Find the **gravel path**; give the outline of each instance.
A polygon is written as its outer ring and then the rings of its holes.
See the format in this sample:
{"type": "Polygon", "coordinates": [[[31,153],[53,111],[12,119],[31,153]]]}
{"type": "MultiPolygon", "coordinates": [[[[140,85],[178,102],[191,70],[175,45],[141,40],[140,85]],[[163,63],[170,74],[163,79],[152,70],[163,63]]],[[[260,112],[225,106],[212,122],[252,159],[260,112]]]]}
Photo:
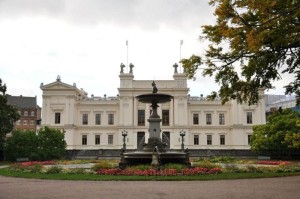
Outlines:
{"type": "Polygon", "coordinates": [[[0,199],[56,199],[60,198],[69,199],[91,199],[95,198],[108,199],[157,199],[189,199],[212,198],[216,199],[220,198],[225,199],[280,199],[300,199],[300,176],[262,179],[225,180],[211,181],[134,181],[60,181],[50,180],[28,179],[6,177],[0,176],[0,199]]]}

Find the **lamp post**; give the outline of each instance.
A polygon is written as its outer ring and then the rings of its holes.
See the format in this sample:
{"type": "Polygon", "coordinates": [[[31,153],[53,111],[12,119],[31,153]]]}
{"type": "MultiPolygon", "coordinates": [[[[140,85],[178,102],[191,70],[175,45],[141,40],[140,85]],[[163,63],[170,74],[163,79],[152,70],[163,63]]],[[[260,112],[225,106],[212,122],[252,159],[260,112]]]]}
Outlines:
{"type": "Polygon", "coordinates": [[[123,141],[123,150],[126,150],[126,140],[125,139],[127,135],[127,131],[123,130],[125,131],[122,131],[123,141]]]}
{"type": "Polygon", "coordinates": [[[185,132],[182,130],[181,129],[180,134],[182,142],[181,146],[182,152],[184,149],[184,140],[185,132]]]}

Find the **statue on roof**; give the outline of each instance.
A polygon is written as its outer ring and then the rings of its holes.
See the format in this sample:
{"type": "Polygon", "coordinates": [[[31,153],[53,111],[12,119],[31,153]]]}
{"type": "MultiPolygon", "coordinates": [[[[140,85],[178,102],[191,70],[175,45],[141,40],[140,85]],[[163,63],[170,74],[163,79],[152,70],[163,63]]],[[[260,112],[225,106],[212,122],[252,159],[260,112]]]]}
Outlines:
{"type": "Polygon", "coordinates": [[[133,73],[133,68],[134,66],[131,62],[129,65],[130,70],[129,73],[133,73]]]}
{"type": "Polygon", "coordinates": [[[120,73],[124,73],[124,70],[125,66],[122,62],[120,66],[121,69],[120,73]]]}
{"type": "Polygon", "coordinates": [[[178,69],[178,64],[176,63],[173,65],[174,69],[174,73],[178,73],[177,67],[178,69]]]}

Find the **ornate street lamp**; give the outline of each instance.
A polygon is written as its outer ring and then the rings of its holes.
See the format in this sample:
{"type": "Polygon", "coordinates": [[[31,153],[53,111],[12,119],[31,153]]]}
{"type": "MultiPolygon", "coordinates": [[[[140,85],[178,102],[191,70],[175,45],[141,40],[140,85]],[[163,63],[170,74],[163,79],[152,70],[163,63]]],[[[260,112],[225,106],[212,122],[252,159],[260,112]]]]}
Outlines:
{"type": "Polygon", "coordinates": [[[122,131],[123,141],[123,149],[125,152],[126,148],[126,139],[125,139],[127,135],[127,131],[123,130],[125,131],[122,131]]]}
{"type": "Polygon", "coordinates": [[[180,136],[183,138],[181,138],[182,142],[181,146],[182,152],[184,149],[184,139],[185,133],[182,129],[180,132],[180,136]]]}

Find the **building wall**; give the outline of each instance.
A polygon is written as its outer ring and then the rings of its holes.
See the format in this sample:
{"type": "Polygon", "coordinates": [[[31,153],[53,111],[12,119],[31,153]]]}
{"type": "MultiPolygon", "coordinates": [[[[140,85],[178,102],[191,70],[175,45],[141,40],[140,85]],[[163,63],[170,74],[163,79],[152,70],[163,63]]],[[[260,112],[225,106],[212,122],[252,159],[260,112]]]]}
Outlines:
{"type": "MultiPolygon", "coordinates": [[[[52,83],[45,85],[40,85],[43,92],[42,126],[47,126],[64,129],[66,132],[65,138],[69,149],[80,150],[84,149],[88,150],[99,149],[120,149],[123,145],[123,141],[122,132],[126,131],[128,133],[125,141],[128,149],[138,149],[143,140],[147,143],[149,123],[146,121],[149,118],[151,109],[150,104],[144,104],[137,101],[136,96],[143,94],[152,92],[151,84],[153,80],[134,80],[133,73],[122,73],[119,75],[120,81],[119,94],[115,97],[88,97],[86,92],[77,88],[75,84],[73,86],[64,83],[59,79],[52,83]],[[145,110],[145,124],[141,126],[138,125],[138,110],[145,110]],[[101,124],[96,124],[96,114],[101,114],[101,124]],[[56,112],[60,114],[60,119],[59,123],[55,123],[56,112]],[[113,124],[109,124],[109,115],[113,115],[114,119],[113,124]],[[83,125],[84,115],[86,115],[87,123],[83,125]],[[137,136],[144,133],[144,139],[139,138],[137,136]],[[100,141],[96,139],[100,137],[100,141]]],[[[169,125],[161,125],[161,131],[167,136],[166,140],[170,143],[169,147],[172,149],[181,149],[182,138],[178,133],[185,132],[184,142],[186,148],[193,149],[249,149],[248,140],[248,135],[252,135],[252,126],[256,124],[265,124],[265,105],[264,98],[256,105],[250,106],[231,101],[222,106],[221,100],[209,101],[202,97],[192,97],[188,95],[187,79],[185,74],[179,73],[173,73],[173,80],[155,80],[159,92],[172,95],[173,99],[169,103],[159,104],[158,112],[161,117],[163,110],[169,110],[169,125]],[[247,113],[252,113],[252,123],[247,124],[247,113]],[[199,124],[194,124],[194,114],[198,114],[199,124]],[[207,114],[211,116],[211,124],[206,124],[207,114]],[[220,114],[224,116],[224,123],[219,124],[220,114]],[[207,142],[207,137],[211,138],[211,144],[207,142]]],[[[265,94],[261,89],[261,96],[265,94]]]]}

